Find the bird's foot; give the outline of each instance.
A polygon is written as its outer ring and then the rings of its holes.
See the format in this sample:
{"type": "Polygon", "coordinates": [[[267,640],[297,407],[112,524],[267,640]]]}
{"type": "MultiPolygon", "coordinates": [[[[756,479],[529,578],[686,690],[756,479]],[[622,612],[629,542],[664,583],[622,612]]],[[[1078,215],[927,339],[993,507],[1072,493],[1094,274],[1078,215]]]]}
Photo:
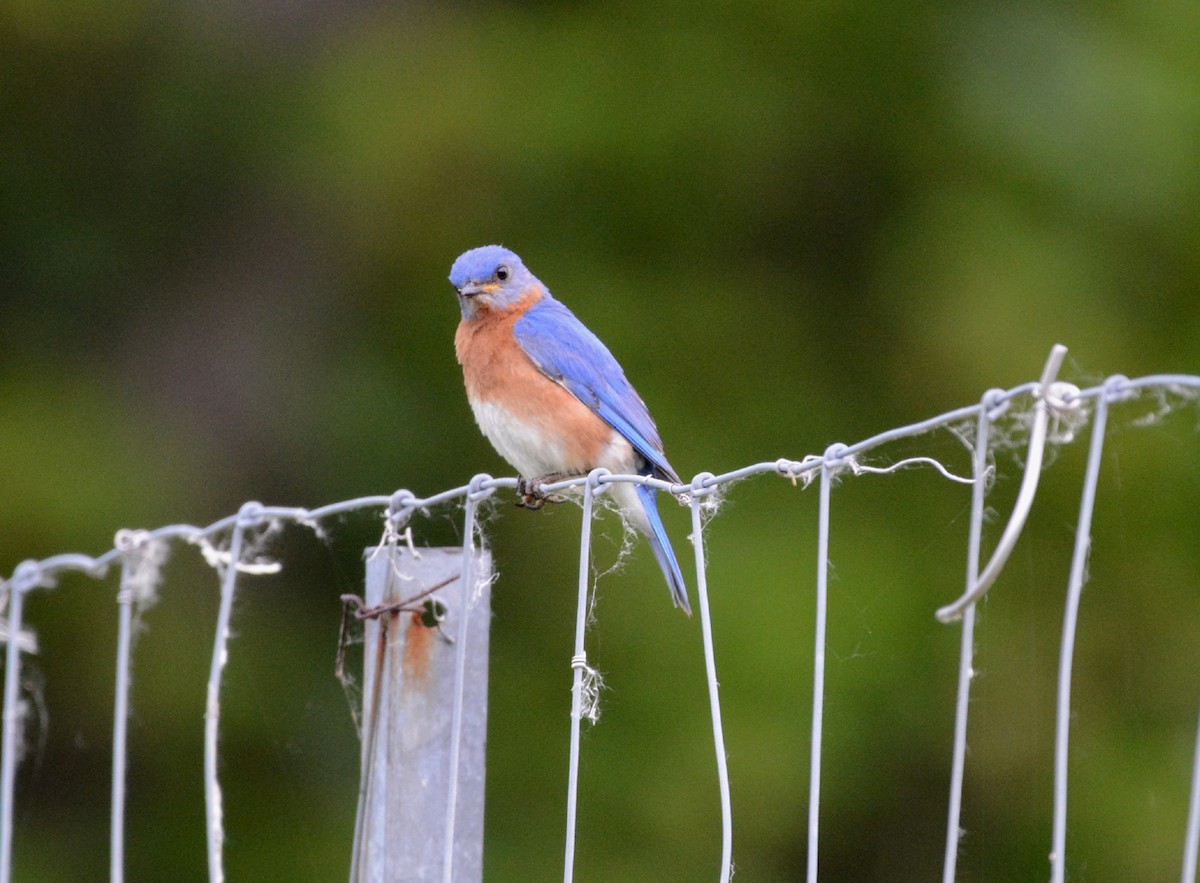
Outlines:
{"type": "Polygon", "coordinates": [[[558,495],[545,493],[542,489],[543,485],[555,483],[573,477],[562,473],[553,473],[532,478],[518,477],[517,484],[517,492],[521,499],[517,500],[517,505],[521,507],[536,510],[542,509],[547,502],[556,503],[564,501],[565,497],[558,495]]]}

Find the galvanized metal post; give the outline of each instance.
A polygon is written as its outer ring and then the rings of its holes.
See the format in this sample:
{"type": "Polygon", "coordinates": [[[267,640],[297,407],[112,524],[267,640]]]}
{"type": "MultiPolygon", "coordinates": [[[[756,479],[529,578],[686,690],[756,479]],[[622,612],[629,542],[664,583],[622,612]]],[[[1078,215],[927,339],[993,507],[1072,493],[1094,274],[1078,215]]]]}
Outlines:
{"type": "Polygon", "coordinates": [[[482,861],[491,563],[489,551],[477,549],[468,563],[461,548],[412,549],[392,546],[368,552],[365,601],[371,607],[417,599],[365,622],[362,777],[351,883],[391,883],[395,881],[481,881],[482,861]],[[454,735],[456,684],[462,687],[458,739],[454,735]],[[438,626],[430,621],[435,612],[443,618],[438,626]],[[451,755],[457,743],[457,760],[451,755]]]}

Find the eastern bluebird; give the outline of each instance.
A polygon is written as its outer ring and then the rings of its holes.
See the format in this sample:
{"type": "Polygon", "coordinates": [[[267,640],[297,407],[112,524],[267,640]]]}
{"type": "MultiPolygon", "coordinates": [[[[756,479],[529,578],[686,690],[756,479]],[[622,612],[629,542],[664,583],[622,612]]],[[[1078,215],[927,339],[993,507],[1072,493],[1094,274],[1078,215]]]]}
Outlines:
{"type": "MultiPolygon", "coordinates": [[[[500,246],[485,246],[465,252],[453,264],[449,278],[458,293],[462,316],[455,338],[456,356],[463,369],[467,394],[478,425],[497,450],[518,472],[526,502],[540,498],[535,485],[586,474],[599,466],[616,473],[645,475],[676,483],[681,481],[666,459],[659,435],[647,408],[605,345],[532,275],[516,254],[500,246]]],[[[621,510],[647,538],[669,586],[675,605],[691,613],[683,577],[657,510],[655,488],[623,482],[610,485],[621,510]]]]}

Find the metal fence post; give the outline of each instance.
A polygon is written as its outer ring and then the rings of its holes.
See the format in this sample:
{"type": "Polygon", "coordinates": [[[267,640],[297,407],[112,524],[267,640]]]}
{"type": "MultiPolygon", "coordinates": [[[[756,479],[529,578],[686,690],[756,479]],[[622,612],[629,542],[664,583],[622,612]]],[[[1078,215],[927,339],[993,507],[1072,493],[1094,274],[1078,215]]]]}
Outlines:
{"type": "Polygon", "coordinates": [[[461,548],[411,549],[392,546],[368,552],[365,601],[369,607],[396,603],[421,595],[416,602],[364,622],[364,652],[362,777],[351,883],[403,881],[481,881],[482,862],[491,560],[488,550],[477,550],[467,568],[461,548]],[[456,667],[463,663],[461,721],[457,765],[452,762],[456,667]],[[428,627],[429,600],[444,613],[442,627],[428,627]],[[446,850],[450,793],[455,801],[452,830],[453,850],[446,850]],[[458,644],[463,615],[467,616],[464,645],[458,644]],[[457,788],[451,789],[450,771],[457,767],[457,788]],[[471,583],[464,592],[464,573],[471,583]]]}

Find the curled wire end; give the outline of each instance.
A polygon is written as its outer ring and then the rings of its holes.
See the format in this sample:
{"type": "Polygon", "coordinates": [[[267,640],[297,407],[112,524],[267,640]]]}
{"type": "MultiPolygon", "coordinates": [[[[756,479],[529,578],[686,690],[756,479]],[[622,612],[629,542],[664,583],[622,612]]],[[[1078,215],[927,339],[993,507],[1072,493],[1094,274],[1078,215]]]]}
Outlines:
{"type": "Polygon", "coordinates": [[[785,458],[781,458],[776,461],[775,466],[776,472],[780,475],[791,480],[793,486],[796,486],[800,468],[800,464],[796,461],[785,458]]]}
{"type": "Polygon", "coordinates": [[[495,489],[487,485],[495,479],[487,473],[480,473],[472,477],[468,485],[467,499],[471,501],[478,501],[492,495],[495,489]]]}
{"type": "Polygon", "coordinates": [[[611,474],[610,470],[602,467],[598,467],[587,474],[586,485],[593,493],[598,492],[601,487],[608,482],[606,480],[611,474]]]}
{"type": "Polygon", "coordinates": [[[700,472],[695,475],[690,483],[688,491],[691,497],[697,498],[709,495],[716,491],[717,487],[714,474],[710,472],[700,472]]]}
{"type": "Polygon", "coordinates": [[[393,493],[389,500],[386,516],[387,523],[392,530],[397,531],[407,523],[416,509],[419,501],[413,493],[406,489],[400,489],[393,493]]]}
{"type": "Polygon", "coordinates": [[[858,462],[853,456],[848,454],[849,447],[843,443],[836,442],[828,446],[821,459],[822,469],[827,472],[832,478],[846,471],[857,473],[859,468],[858,462]]]}
{"type": "Polygon", "coordinates": [[[793,486],[802,485],[805,489],[809,486],[814,478],[819,472],[825,458],[817,455],[807,455],[800,461],[791,460],[783,458],[776,461],[775,466],[777,473],[791,480],[793,486]]]}
{"type": "Polygon", "coordinates": [[[136,603],[144,607],[157,600],[157,589],[161,580],[161,568],[168,555],[168,547],[165,541],[157,538],[150,531],[142,529],[119,529],[114,536],[114,548],[122,559],[122,573],[120,586],[116,598],[118,604],[136,603]]]}
{"type": "Polygon", "coordinates": [[[7,584],[8,589],[15,593],[23,593],[38,587],[49,584],[39,563],[33,560],[27,560],[20,563],[15,569],[12,576],[7,584]]]}
{"type": "Polygon", "coordinates": [[[1118,374],[1108,377],[1103,383],[1103,394],[1109,403],[1121,402],[1133,398],[1136,394],[1136,390],[1130,387],[1130,379],[1125,375],[1118,374]]]}
{"type": "Polygon", "coordinates": [[[991,388],[985,392],[981,398],[981,405],[986,409],[988,422],[993,423],[1008,410],[1011,399],[1007,391],[999,388],[991,388]]]}
{"type": "Polygon", "coordinates": [[[696,474],[688,485],[677,496],[680,504],[690,507],[699,506],[707,513],[712,514],[717,510],[721,502],[719,485],[714,474],[710,472],[701,472],[696,474]]]}
{"type": "Polygon", "coordinates": [[[1080,395],[1080,388],[1074,384],[1063,381],[1057,381],[1051,384],[1044,392],[1043,397],[1048,407],[1061,414],[1070,414],[1078,412],[1082,407],[1083,401],[1080,395]]]}
{"type": "Polygon", "coordinates": [[[240,507],[238,512],[237,521],[238,526],[245,528],[256,527],[263,519],[263,506],[260,502],[254,501],[248,501],[240,507]]]}
{"type": "Polygon", "coordinates": [[[1063,381],[1055,381],[1043,390],[1042,402],[1054,420],[1049,430],[1049,439],[1054,444],[1067,444],[1073,441],[1075,432],[1087,421],[1087,414],[1084,408],[1084,400],[1077,385],[1063,381]]]}
{"type": "Polygon", "coordinates": [[[587,661],[586,653],[581,652],[571,658],[571,668],[581,673],[580,686],[580,705],[578,715],[578,720],[588,720],[593,726],[598,722],[600,715],[600,696],[605,687],[604,678],[598,670],[590,666],[587,661]]]}
{"type": "Polygon", "coordinates": [[[139,529],[127,529],[123,528],[116,531],[114,538],[114,548],[121,554],[127,556],[135,554],[144,549],[149,543],[151,539],[150,531],[139,529]]]}

